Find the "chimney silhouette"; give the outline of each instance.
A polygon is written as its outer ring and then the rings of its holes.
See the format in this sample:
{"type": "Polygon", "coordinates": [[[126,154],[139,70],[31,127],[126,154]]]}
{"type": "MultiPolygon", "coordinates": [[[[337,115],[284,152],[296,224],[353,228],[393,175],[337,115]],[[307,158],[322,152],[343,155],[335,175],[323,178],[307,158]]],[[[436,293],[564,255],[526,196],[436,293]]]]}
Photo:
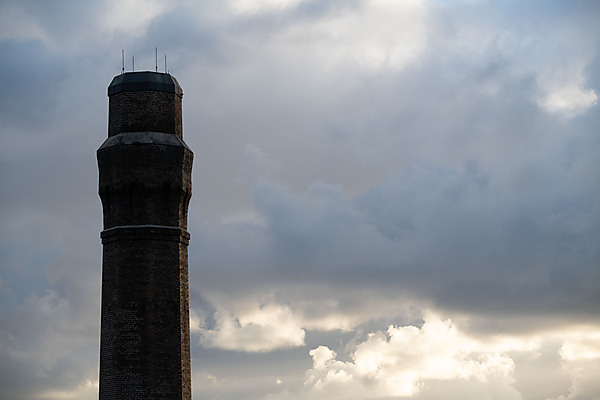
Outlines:
{"type": "Polygon", "coordinates": [[[115,77],[108,88],[109,106],[108,137],[97,152],[99,175],[99,193],[102,203],[104,229],[101,233],[103,248],[102,275],[102,293],[99,400],[191,400],[190,332],[189,326],[188,247],[187,216],[191,190],[192,152],[183,140],[182,123],[182,90],[176,79],[169,74],[145,71],[124,73],[115,77]]]}

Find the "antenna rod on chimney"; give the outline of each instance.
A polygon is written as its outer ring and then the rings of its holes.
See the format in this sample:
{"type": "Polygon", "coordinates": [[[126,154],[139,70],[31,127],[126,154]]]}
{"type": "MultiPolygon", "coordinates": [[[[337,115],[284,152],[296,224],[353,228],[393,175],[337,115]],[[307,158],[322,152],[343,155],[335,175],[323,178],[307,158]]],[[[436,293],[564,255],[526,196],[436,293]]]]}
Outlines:
{"type": "Polygon", "coordinates": [[[155,47],[155,72],[158,72],[157,57],[157,47],[155,47]]]}
{"type": "Polygon", "coordinates": [[[125,66],[124,59],[124,49],[122,49],[122,72],[121,72],[123,75],[125,66]]]}
{"type": "Polygon", "coordinates": [[[167,73],[168,75],[167,62],[167,57],[166,53],[164,57],[165,69],[165,73],[167,73]]]}
{"type": "Polygon", "coordinates": [[[132,57],[132,72],[135,72],[135,64],[134,57],[132,57]]]}

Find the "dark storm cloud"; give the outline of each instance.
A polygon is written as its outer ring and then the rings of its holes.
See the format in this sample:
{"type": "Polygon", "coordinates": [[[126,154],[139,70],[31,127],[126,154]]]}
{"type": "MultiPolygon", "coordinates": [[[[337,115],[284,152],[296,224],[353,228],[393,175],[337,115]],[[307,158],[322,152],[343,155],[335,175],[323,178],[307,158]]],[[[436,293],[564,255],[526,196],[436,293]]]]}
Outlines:
{"type": "MultiPolygon", "coordinates": [[[[236,236],[221,241],[239,244],[247,240],[244,233],[264,239],[251,242],[273,253],[273,265],[266,269],[246,263],[243,284],[248,286],[248,279],[262,280],[265,273],[272,274],[284,281],[323,282],[338,289],[367,285],[374,289],[384,287],[435,299],[439,307],[455,307],[481,313],[548,313],[567,314],[592,317],[599,288],[596,284],[598,252],[595,243],[598,238],[598,217],[593,195],[580,196],[561,192],[567,185],[557,181],[555,190],[540,194],[536,185],[508,196],[501,183],[487,177],[473,165],[467,165],[462,171],[432,166],[414,166],[354,199],[348,199],[334,186],[316,182],[305,194],[295,195],[286,188],[269,182],[259,183],[255,189],[256,206],[266,221],[265,229],[240,230],[236,236]],[[252,278],[250,270],[259,274],[252,278]]],[[[548,171],[538,171],[540,182],[547,179],[548,171]]]]}
{"type": "MultiPolygon", "coordinates": [[[[344,114],[330,114],[326,124],[348,142],[376,151],[391,173],[391,177],[354,198],[345,195],[343,187],[316,182],[299,192],[265,180],[258,180],[253,190],[256,208],[266,220],[266,232],[254,226],[252,236],[266,237],[266,248],[277,256],[273,273],[308,281],[326,279],[353,285],[367,281],[375,285],[398,285],[398,289],[438,297],[438,303],[498,312],[583,311],[598,288],[589,286],[580,297],[571,295],[574,276],[580,285],[593,280],[598,255],[593,245],[598,233],[597,211],[594,207],[597,187],[589,171],[576,166],[592,162],[598,145],[589,111],[579,125],[571,125],[539,108],[536,99],[540,90],[533,73],[513,65],[507,48],[501,47],[487,59],[470,66],[465,58],[449,59],[443,47],[438,52],[397,77],[389,72],[367,85],[351,84],[350,95],[335,104],[344,114]],[[567,259],[574,267],[564,266],[567,259]],[[440,67],[448,74],[438,74],[440,67]]],[[[325,140],[308,148],[303,167],[330,180],[332,167],[317,158],[321,147],[331,145],[325,140]]],[[[359,164],[365,153],[357,150],[353,155],[359,164]]],[[[282,163],[287,163],[287,153],[282,153],[282,163]]]]}

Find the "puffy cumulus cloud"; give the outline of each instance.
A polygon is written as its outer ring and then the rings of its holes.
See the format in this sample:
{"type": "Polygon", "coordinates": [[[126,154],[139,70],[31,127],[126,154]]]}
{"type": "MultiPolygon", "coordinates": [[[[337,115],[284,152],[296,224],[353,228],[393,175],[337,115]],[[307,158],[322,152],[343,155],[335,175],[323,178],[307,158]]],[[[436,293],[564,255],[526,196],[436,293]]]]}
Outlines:
{"type": "Polygon", "coordinates": [[[305,332],[289,308],[281,305],[273,304],[262,304],[255,307],[246,307],[234,315],[224,310],[219,310],[214,314],[215,322],[214,328],[199,328],[202,344],[211,347],[217,347],[222,349],[252,352],[261,352],[304,345],[305,332]]]}
{"type": "MultiPolygon", "coordinates": [[[[374,320],[392,320],[412,321],[420,318],[420,304],[416,307],[415,299],[403,293],[383,288],[374,296],[372,287],[357,287],[350,289],[327,284],[311,284],[303,281],[295,284],[283,282],[266,285],[255,281],[252,277],[244,278],[249,286],[233,297],[227,287],[203,288],[202,293],[205,301],[190,312],[193,330],[218,330],[219,322],[225,316],[228,321],[234,321],[238,325],[240,320],[263,326],[273,325],[278,321],[296,329],[324,332],[353,332],[356,328],[374,320]]],[[[231,282],[226,286],[234,286],[236,282],[231,282]]]]}
{"type": "Polygon", "coordinates": [[[341,355],[330,347],[321,345],[309,351],[313,365],[306,372],[303,387],[284,385],[285,390],[263,397],[269,399],[373,399],[408,398],[428,400],[442,397],[449,398],[512,400],[535,399],[549,399],[556,400],[596,398],[598,385],[595,378],[600,366],[595,339],[599,328],[591,326],[567,330],[545,330],[524,334],[498,335],[483,335],[467,331],[449,319],[443,319],[436,313],[425,311],[422,325],[389,326],[387,330],[369,333],[363,340],[347,342],[339,351],[349,352],[349,356],[341,355]]]}
{"type": "MultiPolygon", "coordinates": [[[[430,381],[464,380],[478,382],[486,382],[490,380],[503,380],[507,385],[511,383],[511,377],[514,370],[514,362],[506,354],[486,352],[472,339],[459,332],[450,320],[443,320],[431,313],[425,316],[422,327],[408,326],[400,327],[390,326],[386,332],[377,332],[369,334],[366,340],[358,345],[352,354],[352,361],[336,361],[336,353],[326,347],[319,347],[310,351],[313,361],[313,368],[307,372],[306,386],[318,393],[326,392],[334,398],[364,399],[369,398],[385,398],[416,395],[430,381]]],[[[454,397],[449,392],[447,397],[454,397]]]]}

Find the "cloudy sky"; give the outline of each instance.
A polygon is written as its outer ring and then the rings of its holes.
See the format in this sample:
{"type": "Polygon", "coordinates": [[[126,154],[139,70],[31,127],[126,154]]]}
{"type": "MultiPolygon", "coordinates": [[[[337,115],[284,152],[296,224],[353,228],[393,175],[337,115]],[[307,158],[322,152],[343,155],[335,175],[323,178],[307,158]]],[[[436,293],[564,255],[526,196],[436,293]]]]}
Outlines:
{"type": "Polygon", "coordinates": [[[135,70],[155,70],[154,47],[158,47],[160,71],[167,53],[168,68],[184,88],[184,138],[195,153],[189,229],[193,391],[195,399],[325,400],[406,399],[581,400],[600,399],[600,59],[600,3],[595,1],[437,0],[3,0],[0,5],[0,394],[1,400],[97,399],[101,258],[101,213],[95,152],[107,136],[107,85],[121,71],[121,49],[125,49],[126,71],[135,55],[135,70]]]}

